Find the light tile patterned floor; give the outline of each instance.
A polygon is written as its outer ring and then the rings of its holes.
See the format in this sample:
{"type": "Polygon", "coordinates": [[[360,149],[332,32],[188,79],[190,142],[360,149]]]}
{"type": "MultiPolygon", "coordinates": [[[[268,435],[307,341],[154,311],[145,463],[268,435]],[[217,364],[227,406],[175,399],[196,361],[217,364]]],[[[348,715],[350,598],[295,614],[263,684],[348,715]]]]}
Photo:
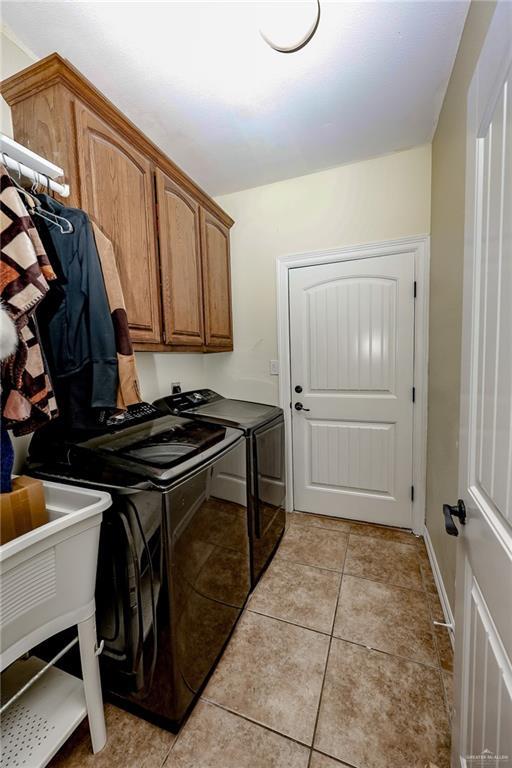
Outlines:
{"type": "Polygon", "coordinates": [[[431,623],[444,618],[423,541],[404,531],[293,512],[287,531],[275,558],[251,598],[227,648],[201,699],[177,738],[109,706],[108,711],[109,743],[99,756],[91,756],[86,728],[82,728],[52,761],[52,768],[70,768],[92,766],[115,768],[335,768],[423,768],[431,763],[439,768],[449,767],[450,723],[453,660],[448,631],[431,623]]]}

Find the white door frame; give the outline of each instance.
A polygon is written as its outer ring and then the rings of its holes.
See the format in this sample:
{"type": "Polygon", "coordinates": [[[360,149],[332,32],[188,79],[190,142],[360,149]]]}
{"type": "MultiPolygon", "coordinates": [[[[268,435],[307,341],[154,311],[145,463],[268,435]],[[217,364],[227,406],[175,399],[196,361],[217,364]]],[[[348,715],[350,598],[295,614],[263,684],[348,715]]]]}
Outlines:
{"type": "Polygon", "coordinates": [[[279,377],[279,404],[283,408],[285,421],[285,445],[287,484],[286,510],[290,511],[294,509],[293,488],[293,465],[291,431],[292,424],[290,405],[291,380],[290,369],[289,281],[289,269],[402,253],[409,254],[415,261],[415,279],[417,283],[417,292],[415,310],[414,369],[415,402],[413,422],[413,470],[414,500],[412,506],[412,529],[417,534],[423,534],[425,517],[426,479],[427,400],[428,394],[428,332],[430,239],[428,234],[406,238],[306,253],[280,256],[277,260],[277,310],[279,377]]]}

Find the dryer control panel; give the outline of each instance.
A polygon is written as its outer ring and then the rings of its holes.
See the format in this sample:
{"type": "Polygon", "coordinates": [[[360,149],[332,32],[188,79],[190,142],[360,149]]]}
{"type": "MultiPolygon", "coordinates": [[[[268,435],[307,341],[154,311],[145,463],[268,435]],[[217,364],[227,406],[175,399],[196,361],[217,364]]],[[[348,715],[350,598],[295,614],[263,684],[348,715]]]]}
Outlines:
{"type": "Polygon", "coordinates": [[[192,409],[218,400],[223,399],[221,395],[209,389],[198,389],[172,395],[156,400],[154,404],[163,411],[170,412],[174,414],[179,414],[188,411],[192,409]]]}

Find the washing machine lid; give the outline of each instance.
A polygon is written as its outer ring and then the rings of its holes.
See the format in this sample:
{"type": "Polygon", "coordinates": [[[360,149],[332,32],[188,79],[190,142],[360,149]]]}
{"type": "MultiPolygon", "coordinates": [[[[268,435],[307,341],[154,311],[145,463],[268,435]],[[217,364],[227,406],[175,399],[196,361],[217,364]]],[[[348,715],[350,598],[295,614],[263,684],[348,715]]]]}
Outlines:
{"type": "Polygon", "coordinates": [[[172,416],[158,419],[117,435],[106,435],[89,441],[81,447],[102,451],[106,456],[113,455],[154,467],[170,468],[225,440],[226,428],[172,416]]]}
{"type": "Polygon", "coordinates": [[[76,465],[87,457],[104,462],[135,474],[144,476],[158,483],[166,483],[192,471],[226,449],[241,438],[241,432],[217,425],[209,424],[169,415],[125,429],[117,433],[98,436],[76,445],[70,453],[70,465],[76,465]]]}
{"type": "Polygon", "coordinates": [[[155,401],[157,407],[163,404],[173,412],[191,416],[212,423],[241,429],[247,432],[255,429],[282,416],[282,409],[272,405],[235,399],[225,398],[211,390],[204,389],[182,393],[155,401]]]}
{"type": "MultiPolygon", "coordinates": [[[[221,454],[236,442],[243,439],[243,432],[222,426],[204,423],[158,412],[158,416],[142,423],[123,425],[119,428],[109,429],[93,436],[80,437],[76,432],[67,436],[60,433],[58,439],[65,442],[65,449],[60,451],[61,461],[76,480],[85,477],[89,481],[99,481],[108,476],[109,484],[123,486],[126,477],[137,478],[161,485],[166,485],[199,468],[221,454]]],[[[39,449],[37,459],[40,463],[45,448],[48,457],[53,453],[51,443],[46,442],[39,449]]]]}

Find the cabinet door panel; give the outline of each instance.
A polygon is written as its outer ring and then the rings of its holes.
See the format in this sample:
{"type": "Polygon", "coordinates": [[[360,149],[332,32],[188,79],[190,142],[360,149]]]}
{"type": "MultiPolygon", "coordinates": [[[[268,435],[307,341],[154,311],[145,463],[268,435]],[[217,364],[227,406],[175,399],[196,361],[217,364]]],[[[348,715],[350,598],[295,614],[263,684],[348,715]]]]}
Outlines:
{"type": "Polygon", "coordinates": [[[151,162],[136,150],[117,133],[93,113],[77,102],[76,111],[82,204],[112,241],[119,270],[132,338],[136,342],[157,342],[161,341],[159,284],[154,226],[154,207],[151,162]]]}
{"type": "Polygon", "coordinates": [[[14,136],[17,141],[65,170],[66,180],[70,186],[70,196],[66,198],[56,197],[67,206],[79,207],[81,203],[77,180],[76,138],[74,129],[73,108],[73,98],[55,84],[35,93],[31,98],[22,100],[13,104],[11,111],[13,124],[14,136]]]}
{"type": "Polygon", "coordinates": [[[206,345],[210,347],[233,349],[231,300],[230,254],[229,245],[229,230],[213,216],[201,208],[201,235],[202,255],[206,345]]]}
{"type": "Polygon", "coordinates": [[[204,341],[202,273],[201,267],[199,205],[174,182],[157,168],[156,179],[160,259],[162,282],[162,303],[165,338],[166,343],[182,345],[202,346],[204,341]]]}

